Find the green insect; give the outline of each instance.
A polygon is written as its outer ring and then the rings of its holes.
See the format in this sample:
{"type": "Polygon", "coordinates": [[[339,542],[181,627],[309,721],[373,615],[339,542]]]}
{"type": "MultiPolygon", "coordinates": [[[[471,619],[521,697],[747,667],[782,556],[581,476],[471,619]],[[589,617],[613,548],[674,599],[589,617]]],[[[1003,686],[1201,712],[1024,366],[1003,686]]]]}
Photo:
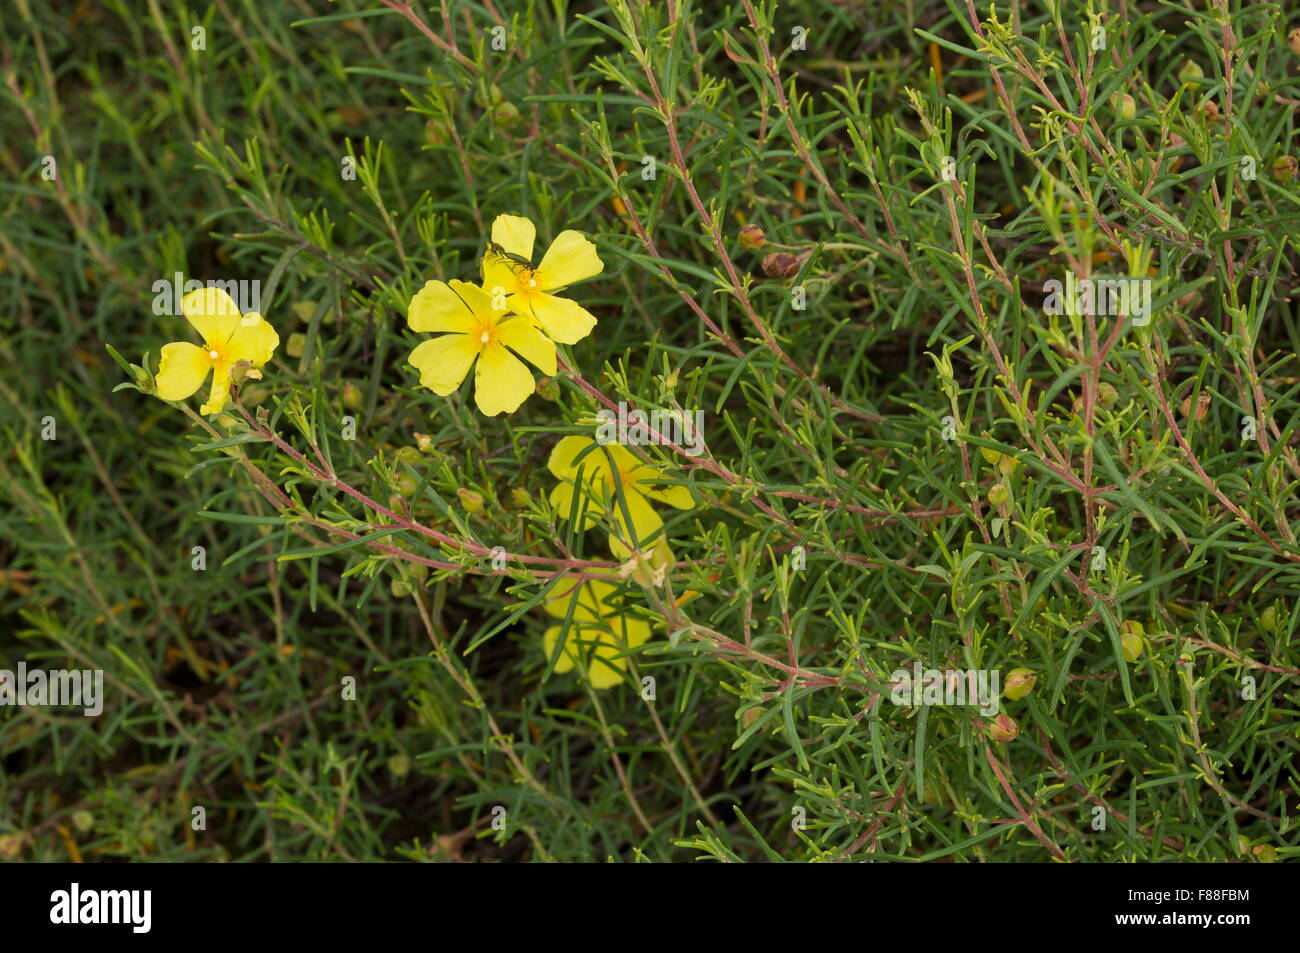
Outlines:
{"type": "Polygon", "coordinates": [[[489,240],[485,254],[485,258],[502,262],[516,274],[523,270],[528,270],[532,268],[531,262],[523,257],[508,252],[501,245],[489,240]]]}

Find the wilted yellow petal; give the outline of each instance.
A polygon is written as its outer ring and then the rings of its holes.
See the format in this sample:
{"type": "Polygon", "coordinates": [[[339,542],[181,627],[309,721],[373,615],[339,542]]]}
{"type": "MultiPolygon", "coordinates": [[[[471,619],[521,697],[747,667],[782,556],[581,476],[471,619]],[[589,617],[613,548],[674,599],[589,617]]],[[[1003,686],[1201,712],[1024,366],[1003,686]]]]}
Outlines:
{"type": "Polygon", "coordinates": [[[219,413],[223,410],[227,402],[229,394],[229,368],[220,366],[215,368],[213,381],[208,400],[200,407],[200,414],[211,415],[219,413]]]}

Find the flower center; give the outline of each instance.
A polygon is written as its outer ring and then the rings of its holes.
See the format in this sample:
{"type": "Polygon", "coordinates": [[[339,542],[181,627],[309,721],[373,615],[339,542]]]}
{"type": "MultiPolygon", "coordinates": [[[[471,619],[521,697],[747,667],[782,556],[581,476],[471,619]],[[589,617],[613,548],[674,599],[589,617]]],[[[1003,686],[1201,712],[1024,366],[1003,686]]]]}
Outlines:
{"type": "Polygon", "coordinates": [[[519,293],[525,295],[534,294],[540,292],[539,283],[535,276],[535,271],[531,269],[525,269],[519,273],[516,280],[519,293]]]}
{"type": "Polygon", "coordinates": [[[489,343],[491,335],[489,331],[482,331],[480,338],[481,343],[489,343]]]}
{"type": "Polygon", "coordinates": [[[219,358],[219,352],[212,348],[209,352],[209,357],[214,361],[219,358]]]}

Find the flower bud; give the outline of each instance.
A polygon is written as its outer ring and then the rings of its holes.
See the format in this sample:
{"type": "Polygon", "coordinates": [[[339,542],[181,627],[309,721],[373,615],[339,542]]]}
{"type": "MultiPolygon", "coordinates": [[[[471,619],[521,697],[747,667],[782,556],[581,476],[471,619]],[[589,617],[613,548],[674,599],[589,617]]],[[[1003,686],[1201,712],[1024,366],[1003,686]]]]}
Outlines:
{"type": "Polygon", "coordinates": [[[494,106],[492,110],[492,117],[495,124],[500,127],[508,128],[518,123],[521,117],[520,111],[514,103],[505,101],[494,106]]]}
{"type": "Polygon", "coordinates": [[[387,766],[391,774],[398,779],[404,778],[409,773],[411,766],[411,760],[409,756],[403,752],[400,752],[391,756],[387,760],[387,766]]]}
{"type": "Polygon", "coordinates": [[[422,453],[429,453],[433,446],[433,441],[430,435],[418,432],[413,432],[412,436],[414,437],[418,450],[422,453]]]}
{"type": "Polygon", "coordinates": [[[1021,700],[1032,692],[1038,675],[1033,671],[1025,668],[1016,668],[1009,673],[1004,684],[1004,697],[1013,700],[1021,700]]]}
{"type": "Polygon", "coordinates": [[[1195,61],[1187,60],[1178,72],[1178,77],[1182,85],[1190,86],[1194,87],[1199,86],[1204,74],[1202,69],[1195,61]]]}
{"type": "Polygon", "coordinates": [[[992,722],[986,723],[985,727],[989,738],[994,741],[1004,743],[1014,740],[1018,735],[1020,730],[1018,725],[1009,715],[1001,714],[992,722]]]}
{"type": "Polygon", "coordinates": [[[527,490],[522,488],[513,488],[511,491],[511,499],[513,504],[518,508],[522,509],[527,507],[531,504],[532,500],[531,496],[527,490]]]}
{"type": "Polygon", "coordinates": [[[1279,631],[1278,616],[1275,604],[1271,604],[1262,611],[1259,616],[1259,623],[1261,628],[1270,633],[1275,633],[1279,631]]]}
{"type": "Polygon", "coordinates": [[[1270,845],[1264,844],[1256,845],[1252,850],[1252,854],[1262,863],[1274,863],[1277,859],[1277,852],[1275,848],[1270,845]]]}
{"type": "Polygon", "coordinates": [[[1123,120],[1131,120],[1135,118],[1136,112],[1136,104],[1134,99],[1131,95],[1123,94],[1119,99],[1118,105],[1116,111],[1119,117],[1123,120]]]}
{"type": "Polygon", "coordinates": [[[554,402],[559,401],[560,391],[558,383],[554,378],[544,377],[539,380],[535,388],[535,393],[544,399],[554,402]]]}
{"type": "Polygon", "coordinates": [[[95,821],[94,815],[89,810],[78,810],[72,814],[73,823],[80,832],[84,833],[88,832],[94,827],[95,821]]]}
{"type": "Polygon", "coordinates": [[[765,256],[762,260],[761,266],[763,271],[768,277],[786,279],[794,276],[799,271],[799,261],[795,256],[782,252],[774,252],[765,256]]]}
{"type": "Polygon", "coordinates": [[[661,536],[648,552],[635,554],[621,566],[620,573],[624,578],[631,578],[640,585],[647,588],[657,587],[663,584],[666,574],[673,562],[673,555],[665,540],[661,536]]]}
{"type": "Polygon", "coordinates": [[[304,353],[306,341],[306,335],[300,332],[296,332],[289,335],[285,349],[288,356],[298,358],[304,353]]]}
{"type": "Polygon", "coordinates": [[[1108,409],[1112,407],[1116,404],[1118,397],[1118,393],[1115,387],[1108,383],[1102,382],[1098,387],[1097,400],[1100,406],[1108,409]]]}
{"type": "Polygon", "coordinates": [[[1300,55],[1300,27],[1290,31],[1288,35],[1288,45],[1294,54],[1300,55]]]}
{"type": "Polygon", "coordinates": [[[484,506],[484,497],[478,492],[462,488],[458,488],[457,493],[462,506],[466,512],[473,514],[481,512],[484,506]]]}
{"type": "Polygon", "coordinates": [[[750,251],[757,251],[765,245],[765,232],[760,226],[753,224],[748,224],[739,229],[738,238],[740,246],[744,249],[750,251]]]}
{"type": "Polygon", "coordinates": [[[1275,160],[1272,166],[1273,177],[1280,182],[1286,183],[1291,181],[1295,178],[1299,164],[1294,156],[1282,156],[1275,160]]]}
{"type": "Polygon", "coordinates": [[[351,410],[360,410],[363,406],[363,395],[359,387],[353,381],[345,381],[341,391],[341,400],[344,407],[351,410]]]}
{"type": "Polygon", "coordinates": [[[1005,486],[1001,484],[994,484],[988,492],[988,500],[992,505],[1000,507],[1005,504],[1008,498],[1008,492],[1005,486]]]}

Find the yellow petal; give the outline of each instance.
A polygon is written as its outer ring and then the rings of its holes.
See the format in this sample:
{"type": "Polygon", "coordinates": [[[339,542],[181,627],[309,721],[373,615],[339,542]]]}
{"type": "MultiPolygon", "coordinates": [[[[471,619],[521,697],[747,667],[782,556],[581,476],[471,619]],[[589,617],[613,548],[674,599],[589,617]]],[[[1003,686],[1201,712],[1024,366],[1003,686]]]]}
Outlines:
{"type": "Polygon", "coordinates": [[[606,689],[621,683],[623,679],[622,674],[627,668],[626,659],[620,655],[619,649],[602,641],[594,650],[592,660],[588,669],[588,677],[593,688],[606,689]]]}
{"type": "Polygon", "coordinates": [[[631,518],[631,532],[624,517],[623,508],[615,499],[610,502],[611,521],[614,531],[611,535],[611,547],[616,558],[622,560],[632,557],[632,546],[644,552],[650,548],[650,538],[660,531],[664,525],[662,519],[642,494],[625,486],[623,490],[624,501],[631,518]]]}
{"type": "Polygon", "coordinates": [[[448,334],[422,342],[413,350],[407,362],[420,372],[420,383],[440,396],[445,396],[453,392],[460,386],[479,351],[479,342],[471,340],[468,334],[448,334]]]}
{"type": "Polygon", "coordinates": [[[695,504],[688,488],[682,485],[665,486],[656,489],[650,487],[643,481],[638,481],[638,488],[647,498],[681,509],[691,509],[695,504]]]}
{"type": "Polygon", "coordinates": [[[573,613],[573,620],[580,622],[599,622],[605,609],[604,604],[589,582],[575,583],[571,580],[563,579],[556,585],[544,606],[544,610],[551,616],[562,619],[568,617],[570,604],[577,600],[573,613]]]}
{"type": "MultiPolygon", "coordinates": [[[[565,673],[573,669],[575,656],[573,643],[576,627],[570,633],[565,645],[564,652],[557,661],[554,671],[558,673],[565,673]]],[[[545,657],[548,663],[554,652],[561,630],[561,626],[552,626],[546,630],[543,636],[543,649],[545,657]]]]}
{"type": "Polygon", "coordinates": [[[622,634],[623,641],[628,648],[633,649],[638,647],[650,639],[651,627],[645,620],[624,615],[619,617],[624,627],[622,634]]]}
{"type": "Polygon", "coordinates": [[[494,416],[503,412],[509,413],[515,411],[534,391],[534,378],[523,363],[505,348],[496,344],[483,347],[476,370],[475,389],[475,402],[484,416],[494,416]]]}
{"type": "Polygon", "coordinates": [[[261,367],[269,361],[279,343],[278,334],[272,326],[257,313],[253,312],[243,316],[238,326],[231,335],[223,353],[223,358],[232,364],[242,360],[249,361],[253,367],[261,367]]]}
{"type": "MultiPolygon", "coordinates": [[[[549,496],[550,504],[567,519],[571,519],[577,507],[576,487],[572,482],[562,482],[553,489],[549,496]]],[[[603,514],[603,508],[599,502],[594,502],[589,499],[583,503],[583,530],[589,529],[595,526],[597,516],[603,514]]]]}
{"type": "MultiPolygon", "coordinates": [[[[481,270],[483,279],[482,288],[494,301],[498,295],[513,295],[517,288],[516,273],[520,267],[502,258],[492,255],[489,250],[481,261],[481,270]]],[[[512,309],[508,307],[496,313],[512,309]]]]}
{"type": "Polygon", "coordinates": [[[601,273],[604,264],[598,256],[596,246],[579,232],[572,230],[567,230],[558,235],[547,251],[536,271],[539,287],[545,291],[555,290],[585,280],[601,273]]]}
{"type": "Polygon", "coordinates": [[[442,281],[430,280],[412,298],[408,307],[408,324],[413,330],[426,333],[441,332],[469,332],[473,323],[470,308],[451,286],[442,281]]]}
{"type": "Polygon", "coordinates": [[[499,340],[540,369],[545,375],[555,375],[557,371],[556,351],[554,343],[546,337],[527,318],[517,317],[506,321],[498,326],[499,340]]]}
{"type": "Polygon", "coordinates": [[[161,351],[160,369],[156,377],[157,396],[164,400],[173,401],[183,400],[191,396],[201,387],[212,368],[212,361],[206,351],[190,343],[178,342],[164,345],[161,351]]]}
{"type": "Polygon", "coordinates": [[[531,262],[536,233],[535,226],[528,218],[506,214],[497,215],[493,223],[491,233],[492,241],[509,253],[531,262]]]}
{"type": "Polygon", "coordinates": [[[188,293],[182,298],[181,309],[189,322],[201,335],[205,343],[216,345],[224,344],[240,325],[241,313],[236,303],[222,288],[206,287],[188,293]]]}
{"type": "MultiPolygon", "coordinates": [[[[587,437],[576,435],[569,435],[561,439],[552,450],[548,462],[548,468],[553,475],[559,478],[573,478],[576,472],[575,461],[578,456],[585,448],[595,445],[595,441],[587,437]]],[[[598,450],[583,458],[586,469],[590,470],[595,461],[602,458],[598,450]]]]}
{"type": "Polygon", "coordinates": [[[229,396],[229,365],[216,367],[208,399],[200,408],[200,413],[204,415],[212,415],[220,413],[225,407],[229,396]]]}
{"type": "Polygon", "coordinates": [[[596,318],[574,301],[542,293],[527,296],[516,296],[511,302],[515,310],[532,316],[540,327],[553,341],[563,344],[574,344],[589,334],[596,324],[596,318]]]}
{"type": "Polygon", "coordinates": [[[493,296],[475,284],[454,279],[450,283],[452,290],[464,301],[465,305],[474,318],[480,323],[486,322],[495,323],[504,315],[506,308],[493,308],[493,296]]]}

